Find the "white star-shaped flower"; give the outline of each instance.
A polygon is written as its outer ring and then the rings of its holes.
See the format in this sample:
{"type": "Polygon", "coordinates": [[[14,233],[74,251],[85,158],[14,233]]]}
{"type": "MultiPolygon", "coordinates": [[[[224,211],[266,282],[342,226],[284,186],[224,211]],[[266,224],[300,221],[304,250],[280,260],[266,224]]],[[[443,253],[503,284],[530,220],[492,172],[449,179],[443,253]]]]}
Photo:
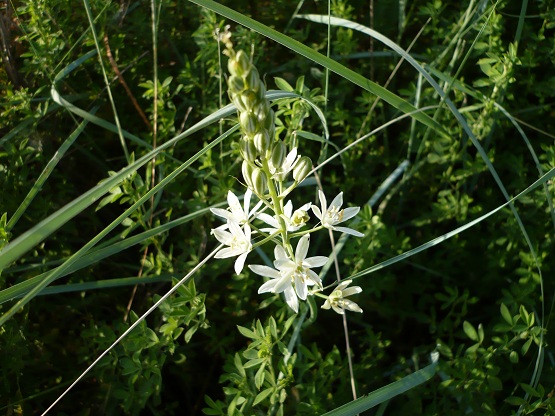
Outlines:
{"type": "Polygon", "coordinates": [[[321,287],[322,283],[319,277],[311,268],[323,266],[327,261],[329,257],[321,256],[306,258],[309,246],[309,235],[305,235],[299,241],[295,253],[294,260],[290,259],[285,249],[281,246],[276,246],[274,251],[276,260],[274,262],[275,269],[262,265],[249,265],[249,267],[254,273],[271,278],[259,288],[258,293],[264,293],[268,292],[277,293],[284,293],[286,301],[289,307],[297,313],[298,311],[298,297],[302,300],[306,300],[308,293],[308,286],[312,286],[317,285],[321,287]]]}
{"type": "MultiPolygon", "coordinates": [[[[292,202],[288,201],[284,207],[282,217],[285,221],[286,227],[288,232],[293,232],[298,230],[305,225],[309,218],[307,211],[308,211],[312,203],[306,203],[294,212],[293,209],[292,202]]],[[[267,228],[261,230],[272,234],[280,230],[280,225],[277,218],[264,213],[260,213],[256,217],[274,228],[267,228]]]]}
{"type": "Polygon", "coordinates": [[[334,308],[332,309],[339,314],[344,314],[346,310],[350,310],[356,312],[362,313],[364,311],[356,303],[348,299],[345,299],[346,297],[362,292],[362,290],[359,286],[355,286],[350,288],[346,288],[353,280],[347,280],[340,283],[337,287],[330,295],[321,308],[326,309],[334,308]]]}
{"type": "Polygon", "coordinates": [[[346,233],[358,237],[362,237],[365,235],[351,228],[343,227],[336,227],[335,225],[352,218],[357,215],[360,210],[360,207],[352,207],[341,209],[343,202],[343,192],[340,192],[333,200],[328,208],[326,198],[323,192],[319,190],[318,192],[321,205],[321,209],[312,204],[311,209],[315,215],[320,221],[323,226],[329,229],[346,233]]]}
{"type": "Polygon", "coordinates": [[[262,204],[261,200],[250,210],[249,210],[252,193],[251,189],[247,189],[244,196],[243,207],[241,204],[238,197],[230,190],[227,195],[227,199],[229,207],[227,209],[215,208],[210,208],[212,213],[226,220],[226,224],[222,225],[217,229],[228,229],[228,222],[234,222],[240,225],[246,224],[256,213],[262,204]]]}
{"type": "Polygon", "coordinates": [[[229,220],[227,224],[230,231],[227,231],[220,228],[213,229],[211,233],[216,237],[216,239],[228,247],[223,248],[216,253],[215,258],[226,258],[238,256],[234,264],[234,269],[236,274],[240,274],[244,266],[245,261],[248,254],[252,249],[251,236],[251,229],[247,222],[242,228],[235,222],[229,220]]]}

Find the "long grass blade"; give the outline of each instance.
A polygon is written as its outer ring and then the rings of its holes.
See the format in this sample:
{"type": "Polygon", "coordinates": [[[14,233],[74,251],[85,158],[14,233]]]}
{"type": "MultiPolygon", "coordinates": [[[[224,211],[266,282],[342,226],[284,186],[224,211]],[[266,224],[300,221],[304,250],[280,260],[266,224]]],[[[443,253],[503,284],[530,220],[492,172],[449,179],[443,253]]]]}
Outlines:
{"type": "Polygon", "coordinates": [[[439,356],[438,351],[431,354],[432,363],[425,367],[401,379],[383,387],[365,396],[337,408],[324,414],[323,416],[353,416],[372,408],[397,396],[429,380],[436,374],[439,356]]]}
{"type": "Polygon", "coordinates": [[[349,69],[335,61],[315,51],[309,47],[267,26],[229,8],[210,0],[189,0],[192,2],[215,12],[225,17],[251,29],[277,42],[334,72],[364,89],[376,95],[397,109],[405,113],[413,113],[413,117],[439,134],[447,136],[448,134],[442,126],[426,114],[422,113],[414,112],[415,108],[412,104],[386,89],[357,73],[349,69]]]}

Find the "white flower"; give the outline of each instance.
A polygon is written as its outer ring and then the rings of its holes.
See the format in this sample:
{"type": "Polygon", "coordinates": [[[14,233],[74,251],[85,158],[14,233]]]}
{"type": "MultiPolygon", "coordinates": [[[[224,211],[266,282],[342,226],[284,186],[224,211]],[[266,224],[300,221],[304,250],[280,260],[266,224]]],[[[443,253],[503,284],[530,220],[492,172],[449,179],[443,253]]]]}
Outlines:
{"type": "Polygon", "coordinates": [[[251,229],[247,222],[242,228],[235,222],[229,220],[227,224],[230,231],[226,231],[220,228],[213,229],[212,232],[216,239],[228,247],[223,248],[216,253],[215,258],[225,258],[238,256],[234,264],[234,269],[237,275],[242,271],[248,253],[252,250],[251,237],[251,229]]]}
{"type": "Polygon", "coordinates": [[[345,289],[353,280],[347,280],[340,283],[337,287],[330,295],[321,308],[326,309],[334,308],[332,309],[339,314],[344,314],[345,310],[349,310],[362,313],[363,311],[356,303],[348,299],[345,299],[346,297],[362,292],[362,290],[359,286],[355,286],[350,288],[345,289]]]}
{"type": "Polygon", "coordinates": [[[261,200],[249,211],[251,196],[252,198],[252,191],[248,188],[244,196],[243,207],[241,204],[238,197],[230,190],[228,192],[227,199],[229,206],[227,209],[215,208],[210,209],[212,213],[227,220],[226,224],[222,225],[217,229],[228,229],[228,222],[234,222],[240,225],[248,223],[250,218],[254,216],[262,204],[261,200]]]}
{"type": "Polygon", "coordinates": [[[350,207],[342,210],[341,207],[343,204],[343,192],[340,192],[333,200],[328,209],[327,201],[323,192],[319,190],[318,192],[321,205],[321,210],[312,204],[311,208],[316,217],[318,218],[323,226],[329,229],[346,233],[358,237],[362,237],[365,235],[348,227],[336,227],[335,225],[351,218],[358,214],[360,207],[350,207]]]}
{"type": "Polygon", "coordinates": [[[316,273],[310,269],[316,267],[322,267],[327,261],[329,257],[321,256],[306,258],[309,246],[309,235],[305,235],[300,239],[295,252],[294,260],[290,259],[285,249],[281,246],[276,246],[275,250],[275,258],[274,265],[278,271],[267,266],[259,265],[250,265],[249,267],[254,273],[271,278],[259,288],[258,293],[264,293],[268,292],[277,293],[284,293],[287,304],[297,313],[298,311],[298,301],[297,297],[302,300],[306,300],[308,293],[307,287],[315,285],[322,286],[322,282],[316,273]]]}
{"type": "MultiPolygon", "coordinates": [[[[296,231],[303,227],[309,219],[307,212],[311,205],[311,203],[305,204],[294,212],[293,211],[293,207],[291,201],[288,201],[284,207],[282,218],[284,219],[287,231],[292,232],[296,231]]],[[[267,228],[261,230],[271,234],[280,231],[280,225],[278,219],[262,212],[256,217],[274,228],[267,228]]]]}
{"type": "Polygon", "coordinates": [[[293,148],[286,157],[281,166],[274,166],[271,162],[269,167],[272,174],[272,179],[279,180],[277,181],[283,182],[288,174],[292,171],[294,167],[300,156],[297,156],[297,148],[293,148]]]}

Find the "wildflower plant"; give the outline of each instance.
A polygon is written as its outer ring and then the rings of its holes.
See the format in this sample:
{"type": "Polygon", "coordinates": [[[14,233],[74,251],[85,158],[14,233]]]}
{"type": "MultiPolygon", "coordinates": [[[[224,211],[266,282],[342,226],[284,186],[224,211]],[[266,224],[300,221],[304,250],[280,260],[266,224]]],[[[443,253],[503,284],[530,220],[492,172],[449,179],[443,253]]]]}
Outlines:
{"type": "MultiPolygon", "coordinates": [[[[317,256],[307,257],[310,247],[310,234],[325,229],[342,232],[361,238],[363,234],[350,228],[335,225],[356,217],[360,207],[343,208],[343,192],[339,193],[328,206],[325,194],[319,189],[320,208],[307,201],[294,212],[291,200],[285,200],[311,173],[313,166],[311,159],[300,154],[297,147],[288,148],[288,143],[275,135],[275,114],[266,95],[266,90],[256,68],[243,50],[235,51],[230,39],[231,34],[227,31],[220,38],[225,47],[224,53],[229,57],[228,65],[229,75],[227,82],[230,99],[237,108],[241,131],[240,148],[243,184],[246,188],[243,205],[232,191],[228,192],[228,209],[213,208],[211,213],[225,220],[225,224],[212,230],[214,237],[225,246],[214,257],[219,258],[237,257],[233,268],[238,275],[243,271],[249,252],[268,243],[274,245],[274,268],[265,265],[249,264],[248,268],[256,274],[269,279],[260,286],[258,293],[284,294],[286,303],[296,314],[299,310],[299,300],[306,301],[308,296],[316,295],[326,299],[323,307],[343,314],[345,309],[358,312],[363,312],[355,303],[341,298],[341,290],[332,292],[332,299],[320,292],[324,290],[320,276],[312,269],[322,267],[327,263],[329,256],[317,256]],[[319,222],[310,228],[310,210],[319,222]],[[250,209],[252,197],[258,198],[258,202],[250,209]]],[[[360,293],[360,286],[349,290],[348,294],[360,293]]]]}

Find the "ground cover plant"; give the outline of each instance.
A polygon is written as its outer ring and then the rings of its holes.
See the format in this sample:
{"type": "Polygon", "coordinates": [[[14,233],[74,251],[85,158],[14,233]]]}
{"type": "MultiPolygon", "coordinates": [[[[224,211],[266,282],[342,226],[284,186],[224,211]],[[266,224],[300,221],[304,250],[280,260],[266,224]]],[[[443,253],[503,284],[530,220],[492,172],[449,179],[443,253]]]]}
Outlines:
{"type": "Polygon", "coordinates": [[[555,8],[552,1],[380,2],[369,0],[238,2],[201,1],[9,1],[0,2],[2,51],[0,125],[0,408],[3,414],[258,415],[375,415],[553,414],[552,398],[555,384],[552,325],[555,212],[553,205],[555,101],[555,8]]]}

